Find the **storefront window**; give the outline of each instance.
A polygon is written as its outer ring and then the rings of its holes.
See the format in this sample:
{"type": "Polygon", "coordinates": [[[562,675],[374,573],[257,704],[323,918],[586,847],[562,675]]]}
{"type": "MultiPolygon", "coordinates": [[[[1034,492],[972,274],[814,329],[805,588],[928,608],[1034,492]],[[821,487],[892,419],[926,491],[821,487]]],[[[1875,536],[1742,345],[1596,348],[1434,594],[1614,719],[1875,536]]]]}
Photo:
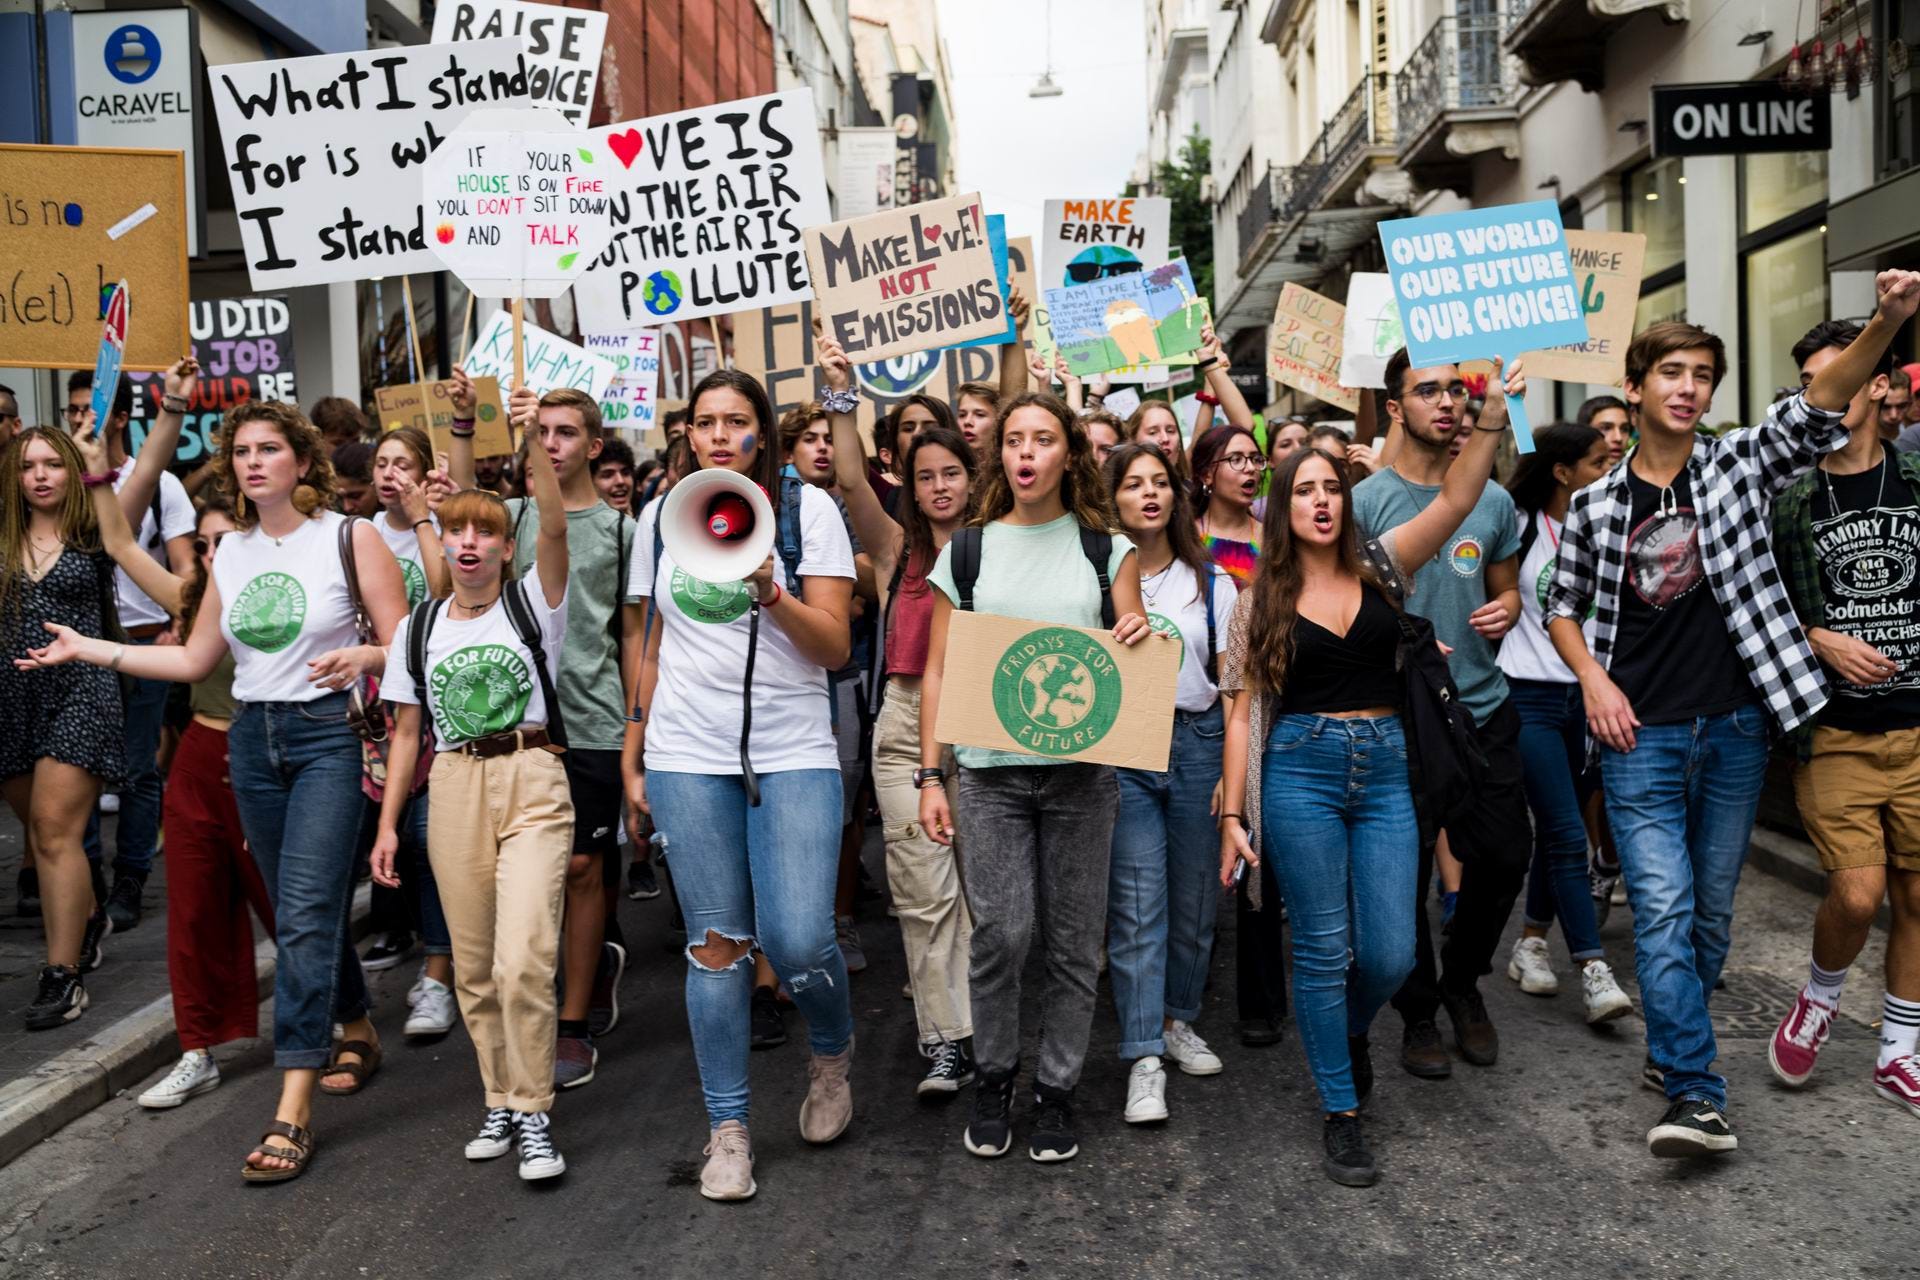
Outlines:
{"type": "MultiPolygon", "coordinates": [[[[1807,330],[1829,316],[1829,282],[1825,259],[1825,227],[1821,225],[1753,251],[1744,258],[1746,418],[1758,419],[1780,387],[1798,385],[1800,375],[1790,356],[1791,347],[1807,330]]],[[[1728,405],[1715,418],[1732,416],[1728,405]]]]}
{"type": "Polygon", "coordinates": [[[1759,231],[1786,217],[1822,202],[1827,199],[1827,152],[1784,152],[1740,156],[1741,234],[1759,231]]]}
{"type": "Polygon", "coordinates": [[[1648,237],[1642,275],[1650,277],[1682,262],[1685,254],[1685,182],[1680,159],[1669,158],[1645,165],[1629,174],[1626,183],[1626,229],[1643,233],[1648,237]]]}
{"type": "Polygon", "coordinates": [[[1636,334],[1653,324],[1665,321],[1684,320],[1686,315],[1686,283],[1682,280],[1668,286],[1650,291],[1643,295],[1637,304],[1633,330],[1636,334]]]}

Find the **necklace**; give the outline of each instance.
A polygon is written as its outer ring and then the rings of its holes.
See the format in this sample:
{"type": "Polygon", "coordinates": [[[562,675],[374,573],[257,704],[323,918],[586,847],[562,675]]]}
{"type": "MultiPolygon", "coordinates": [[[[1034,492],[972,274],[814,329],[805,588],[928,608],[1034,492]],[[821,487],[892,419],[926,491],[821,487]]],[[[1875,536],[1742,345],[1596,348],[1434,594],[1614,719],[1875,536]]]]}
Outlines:
{"type": "MultiPolygon", "coordinates": [[[[1879,510],[1884,500],[1888,469],[1889,458],[1883,449],[1882,458],[1878,468],[1880,477],[1877,496],[1870,510],[1879,510]]],[[[1837,518],[1842,512],[1828,472],[1822,467],[1820,473],[1825,488],[1831,515],[1837,518]]]]}
{"type": "Polygon", "coordinates": [[[500,598],[500,594],[496,593],[494,597],[478,605],[468,605],[456,600],[450,602],[450,608],[463,609],[467,611],[467,616],[469,620],[477,617],[492,607],[500,598]]]}
{"type": "Polygon", "coordinates": [[[1171,558],[1161,569],[1150,575],[1143,576],[1141,582],[1142,593],[1145,603],[1150,610],[1155,607],[1158,593],[1176,560],[1171,558]]]}

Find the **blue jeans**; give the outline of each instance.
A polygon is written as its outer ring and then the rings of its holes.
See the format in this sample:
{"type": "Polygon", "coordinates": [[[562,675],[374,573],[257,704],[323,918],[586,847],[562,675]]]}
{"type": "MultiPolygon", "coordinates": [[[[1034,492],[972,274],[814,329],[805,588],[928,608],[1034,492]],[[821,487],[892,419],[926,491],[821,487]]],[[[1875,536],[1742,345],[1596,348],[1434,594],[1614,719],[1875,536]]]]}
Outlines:
{"type": "Polygon", "coordinates": [[[1221,778],[1224,722],[1219,702],[1204,713],[1175,712],[1167,770],[1116,769],[1119,799],[1112,843],[1108,901],[1108,953],[1113,995],[1121,1033],[1119,1056],[1129,1060],[1164,1054],[1163,1018],[1192,1022],[1200,1012],[1220,895],[1217,881],[1219,836],[1211,810],[1212,791],[1221,778]]]}
{"type": "MultiPolygon", "coordinates": [[[[155,858],[163,798],[163,785],[156,759],[170,685],[160,680],[132,679],[125,681],[124,732],[127,779],[119,790],[120,807],[116,829],[116,854],[113,864],[115,875],[149,876],[155,858]]],[[[103,856],[98,809],[90,816],[84,838],[86,857],[97,864],[103,856]]],[[[130,645],[152,645],[152,640],[129,640],[130,645]]]]}
{"type": "Polygon", "coordinates": [[[647,788],[656,828],[666,837],[672,875],[688,931],[687,1009],[710,1125],[749,1118],[748,1062],[753,965],[750,955],[721,970],[708,968],[691,951],[713,939],[754,942],[766,957],[807,1021],[812,1053],[832,1056],[850,1047],[854,1030],[847,976],[835,935],[833,907],[840,847],[841,775],[837,769],[809,769],[760,774],[761,805],[749,808],[740,776],[648,771],[647,788]]]}
{"type": "Polygon", "coordinates": [[[1635,749],[1627,754],[1602,748],[1601,761],[1607,813],[1620,858],[1634,920],[1636,968],[1653,1064],[1663,1069],[1668,1098],[1699,1097],[1725,1107],[1725,1079],[1711,1070],[1717,1051],[1708,1003],[1728,953],[1734,899],[1764,781],[1769,749],[1769,723],[1761,706],[1756,702],[1736,711],[1638,729],[1635,749]]]}
{"type": "Polygon", "coordinates": [[[1279,880],[1292,932],[1294,1006],[1310,1068],[1325,1111],[1344,1112],[1357,1107],[1347,1038],[1366,1034],[1375,1016],[1414,968],[1419,838],[1407,767],[1407,746],[1399,717],[1341,719],[1307,714],[1278,717],[1263,754],[1261,825],[1265,852],[1279,880]]]}
{"type": "Polygon", "coordinates": [[[1576,963],[1604,957],[1588,875],[1587,835],[1578,786],[1586,755],[1584,703],[1579,685],[1509,678],[1510,699],[1521,721],[1519,742],[1527,800],[1534,816],[1534,848],[1523,917],[1526,925],[1546,929],[1558,914],[1569,951],[1576,963]]]}
{"type": "Polygon", "coordinates": [[[230,775],[242,825],[275,909],[277,954],[274,1018],[275,1062],[281,1068],[322,1068],[331,1060],[331,1023],[357,1020],[371,1008],[364,977],[348,931],[357,836],[362,805],[360,743],[346,722],[347,695],[335,693],[307,703],[240,703],[229,733],[230,775]]]}
{"type": "MultiPolygon", "coordinates": [[[[400,844],[395,864],[402,884],[391,890],[375,884],[371,896],[373,929],[418,933],[426,956],[451,956],[451,938],[428,853],[429,792],[425,789],[409,800],[396,829],[400,844]]],[[[361,856],[370,851],[378,831],[381,802],[366,798],[356,849],[356,875],[361,874],[361,856]]]]}

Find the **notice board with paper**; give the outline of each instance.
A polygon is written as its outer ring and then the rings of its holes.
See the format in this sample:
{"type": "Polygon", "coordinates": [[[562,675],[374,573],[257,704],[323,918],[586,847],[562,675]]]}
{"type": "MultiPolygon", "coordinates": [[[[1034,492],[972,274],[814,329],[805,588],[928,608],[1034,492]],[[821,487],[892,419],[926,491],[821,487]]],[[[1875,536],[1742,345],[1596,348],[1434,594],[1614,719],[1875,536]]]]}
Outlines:
{"type": "Polygon", "coordinates": [[[1167,765],[1182,644],[1156,632],[1130,647],[1115,641],[1111,632],[956,610],[950,616],[936,735],[942,743],[1161,772],[1167,765]]]}

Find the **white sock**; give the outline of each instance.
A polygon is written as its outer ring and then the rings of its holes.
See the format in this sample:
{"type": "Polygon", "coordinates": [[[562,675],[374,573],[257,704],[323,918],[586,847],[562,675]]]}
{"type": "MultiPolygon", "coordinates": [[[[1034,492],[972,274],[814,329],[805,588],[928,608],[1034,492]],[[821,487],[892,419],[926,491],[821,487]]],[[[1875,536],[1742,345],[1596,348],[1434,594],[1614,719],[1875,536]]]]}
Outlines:
{"type": "Polygon", "coordinates": [[[1810,976],[1804,990],[1808,998],[1837,1009],[1848,970],[1844,968],[1837,971],[1826,971],[1815,962],[1810,962],[1810,976]]]}
{"type": "Polygon", "coordinates": [[[1920,1002],[1901,1000],[1889,992],[1884,995],[1878,1064],[1882,1068],[1897,1058],[1914,1055],[1916,1047],[1916,1039],[1920,1034],[1920,1002]]]}

